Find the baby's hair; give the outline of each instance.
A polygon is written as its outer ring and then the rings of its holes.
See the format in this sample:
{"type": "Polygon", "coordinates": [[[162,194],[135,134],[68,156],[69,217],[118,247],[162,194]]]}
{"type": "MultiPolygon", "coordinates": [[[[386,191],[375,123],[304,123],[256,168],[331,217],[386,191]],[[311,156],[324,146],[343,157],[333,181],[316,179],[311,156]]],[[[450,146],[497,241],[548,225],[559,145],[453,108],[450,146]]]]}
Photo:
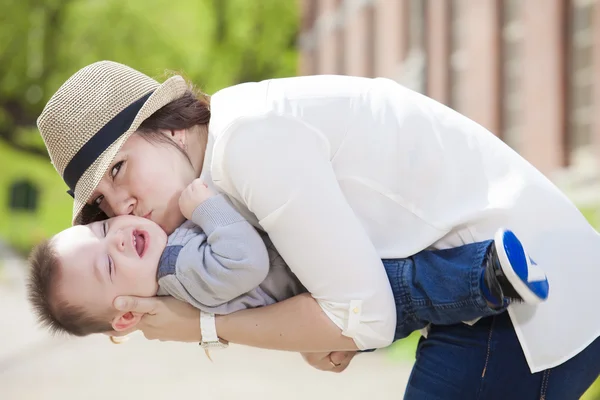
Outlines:
{"type": "Polygon", "coordinates": [[[58,297],[58,290],[61,273],[60,262],[51,240],[45,240],[33,249],[29,258],[29,264],[30,268],[27,286],[29,300],[40,324],[48,329],[53,335],[66,334],[77,336],[85,336],[90,334],[107,332],[113,329],[107,318],[103,319],[93,316],[82,307],[69,304],[58,297]]]}

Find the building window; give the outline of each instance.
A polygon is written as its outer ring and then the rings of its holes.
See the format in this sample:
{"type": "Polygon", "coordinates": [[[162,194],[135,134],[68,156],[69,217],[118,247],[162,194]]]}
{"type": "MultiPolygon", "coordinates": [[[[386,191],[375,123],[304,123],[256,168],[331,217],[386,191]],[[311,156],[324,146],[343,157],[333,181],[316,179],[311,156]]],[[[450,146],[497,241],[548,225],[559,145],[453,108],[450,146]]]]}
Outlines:
{"type": "Polygon", "coordinates": [[[366,76],[370,77],[374,77],[376,68],[375,62],[376,58],[376,45],[377,47],[376,38],[376,19],[375,4],[370,4],[366,6],[365,13],[366,36],[365,45],[365,55],[367,64],[366,67],[366,76]]]}
{"type": "Polygon", "coordinates": [[[523,0],[504,0],[502,4],[502,76],[502,139],[515,150],[519,151],[519,140],[522,136],[523,113],[524,105],[522,87],[522,76],[523,66],[522,62],[523,46],[523,24],[522,20],[523,0]]]}
{"type": "Polygon", "coordinates": [[[568,106],[568,145],[571,159],[575,162],[585,153],[591,144],[592,132],[593,98],[593,32],[592,19],[594,0],[570,0],[568,47],[569,54],[568,61],[568,91],[569,95],[568,106]]]}
{"type": "Polygon", "coordinates": [[[408,11],[407,15],[409,16],[408,25],[408,55],[410,56],[410,51],[422,51],[425,46],[425,9],[426,1],[420,0],[409,0],[408,5],[408,11]]]}
{"type": "Polygon", "coordinates": [[[422,93],[426,92],[426,39],[425,35],[426,31],[426,0],[409,0],[403,11],[403,20],[406,27],[405,36],[405,52],[404,59],[402,63],[402,71],[401,82],[412,89],[422,93]]]}
{"type": "Polygon", "coordinates": [[[303,32],[310,31],[313,27],[317,18],[318,14],[318,5],[317,0],[304,0],[302,3],[303,9],[301,21],[301,28],[303,32]]]}
{"type": "Polygon", "coordinates": [[[451,0],[451,5],[450,12],[451,16],[450,39],[450,97],[449,106],[459,112],[465,113],[466,95],[465,90],[467,86],[467,71],[468,57],[465,46],[465,37],[469,34],[464,17],[469,4],[469,0],[451,0]]]}
{"type": "Polygon", "coordinates": [[[345,74],[345,45],[346,47],[345,38],[345,30],[343,25],[340,22],[336,27],[334,32],[335,38],[336,64],[335,63],[336,74],[341,75],[345,74]]]}

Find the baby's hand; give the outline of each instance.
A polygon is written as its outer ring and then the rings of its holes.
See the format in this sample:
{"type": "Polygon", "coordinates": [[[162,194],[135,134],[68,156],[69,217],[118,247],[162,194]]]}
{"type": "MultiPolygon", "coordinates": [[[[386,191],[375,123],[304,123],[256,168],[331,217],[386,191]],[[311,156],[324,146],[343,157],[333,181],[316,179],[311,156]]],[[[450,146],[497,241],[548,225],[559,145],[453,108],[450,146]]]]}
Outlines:
{"type": "Polygon", "coordinates": [[[195,179],[181,194],[179,201],[180,210],[185,217],[190,220],[195,209],[206,200],[215,194],[212,190],[211,191],[201,179],[195,179]]]}

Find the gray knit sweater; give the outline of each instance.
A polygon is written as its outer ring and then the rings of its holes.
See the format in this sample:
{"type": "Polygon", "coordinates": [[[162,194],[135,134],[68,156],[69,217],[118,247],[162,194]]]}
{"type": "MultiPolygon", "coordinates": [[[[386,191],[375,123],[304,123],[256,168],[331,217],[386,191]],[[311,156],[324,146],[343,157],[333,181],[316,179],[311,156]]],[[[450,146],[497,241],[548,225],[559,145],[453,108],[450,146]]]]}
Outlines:
{"type": "Polygon", "coordinates": [[[193,213],[192,220],[185,223],[169,236],[166,247],[161,257],[157,273],[159,288],[158,295],[169,295],[186,302],[206,312],[225,314],[248,308],[253,308],[272,304],[306,291],[278,253],[266,234],[260,233],[238,213],[223,195],[217,195],[203,202],[193,213]]]}

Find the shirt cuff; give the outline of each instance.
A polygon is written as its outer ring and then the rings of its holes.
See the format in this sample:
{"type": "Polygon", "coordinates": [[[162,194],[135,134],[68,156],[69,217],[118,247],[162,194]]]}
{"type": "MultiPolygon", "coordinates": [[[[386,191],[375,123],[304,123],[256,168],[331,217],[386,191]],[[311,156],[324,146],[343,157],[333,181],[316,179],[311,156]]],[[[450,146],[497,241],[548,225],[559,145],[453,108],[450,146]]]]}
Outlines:
{"type": "Polygon", "coordinates": [[[353,300],[347,303],[338,303],[320,300],[317,301],[321,308],[333,323],[341,329],[343,335],[352,338],[357,346],[358,350],[362,351],[386,347],[390,345],[393,340],[393,329],[392,336],[388,337],[380,332],[382,330],[389,331],[389,321],[385,321],[371,315],[367,317],[370,322],[365,321],[363,309],[364,303],[362,300],[353,300]]]}
{"type": "Polygon", "coordinates": [[[227,200],[223,194],[219,194],[209,198],[197,207],[192,214],[192,221],[203,229],[206,235],[210,235],[215,229],[233,224],[239,222],[246,221],[227,200]]]}

